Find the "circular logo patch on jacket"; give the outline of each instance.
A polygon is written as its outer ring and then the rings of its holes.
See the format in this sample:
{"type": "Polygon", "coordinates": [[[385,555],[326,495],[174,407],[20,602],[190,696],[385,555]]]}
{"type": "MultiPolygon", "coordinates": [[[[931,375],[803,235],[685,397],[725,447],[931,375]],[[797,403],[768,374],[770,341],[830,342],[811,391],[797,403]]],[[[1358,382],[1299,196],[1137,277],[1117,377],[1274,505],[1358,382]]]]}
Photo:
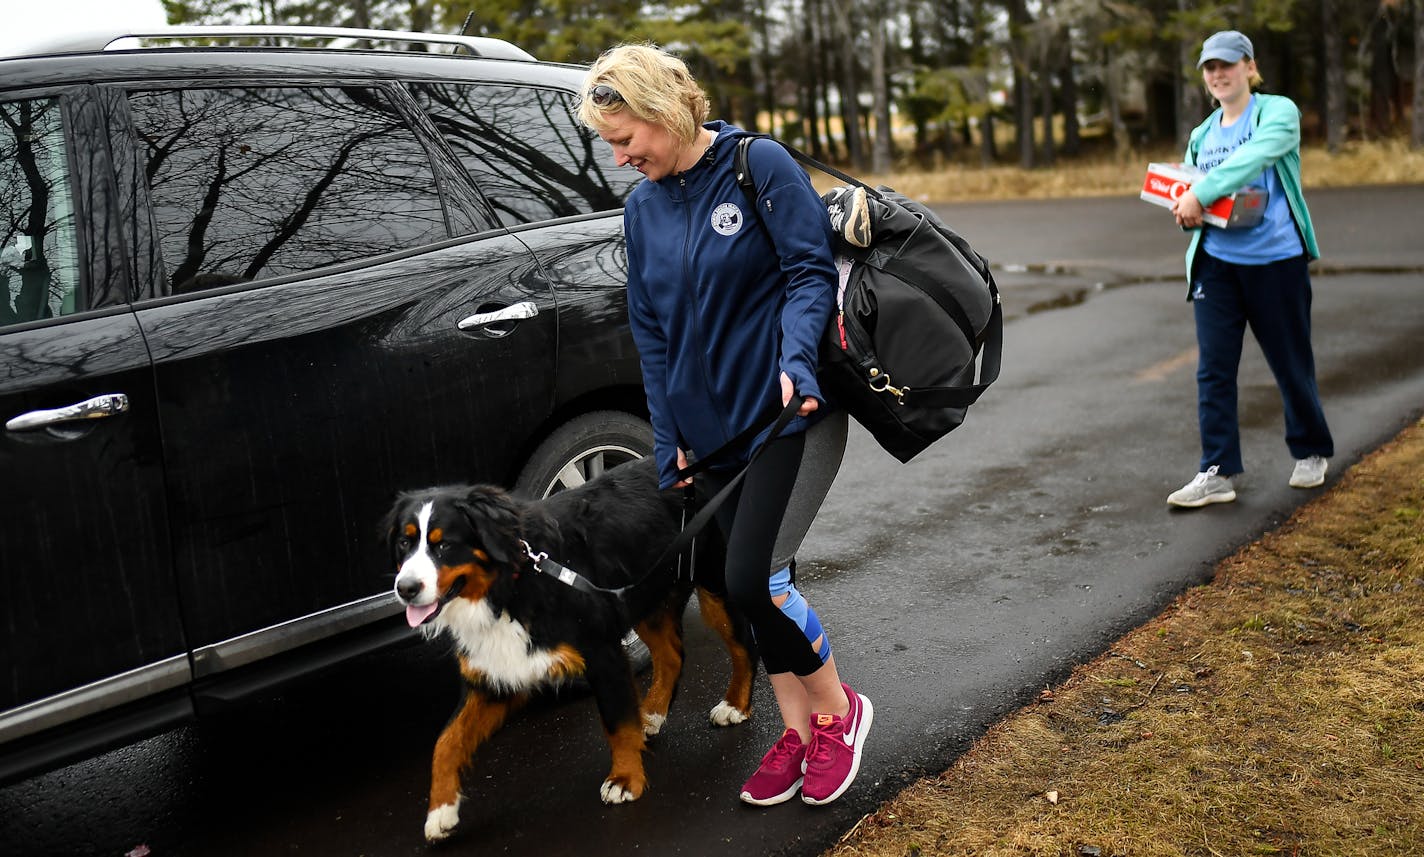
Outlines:
{"type": "Polygon", "coordinates": [[[744,216],[738,205],[729,202],[721,204],[715,208],[711,216],[711,224],[714,230],[721,235],[728,236],[736,234],[742,227],[744,216]]]}

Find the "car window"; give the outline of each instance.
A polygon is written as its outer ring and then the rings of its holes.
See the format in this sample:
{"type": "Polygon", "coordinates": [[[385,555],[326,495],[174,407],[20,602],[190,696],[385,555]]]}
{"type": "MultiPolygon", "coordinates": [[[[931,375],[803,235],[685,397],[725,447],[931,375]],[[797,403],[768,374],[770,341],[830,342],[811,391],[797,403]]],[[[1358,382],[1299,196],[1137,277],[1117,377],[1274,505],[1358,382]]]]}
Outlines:
{"type": "Polygon", "coordinates": [[[642,178],[634,171],[615,167],[610,147],[576,120],[574,99],[569,93],[519,86],[457,83],[437,84],[423,83],[410,86],[414,96],[508,226],[621,208],[629,192],[642,178]]]}
{"type": "Polygon", "coordinates": [[[57,97],[0,102],[0,326],[60,316],[80,309],[78,297],[80,269],[76,241],[75,220],[61,106],[57,97]]]}
{"type": "Polygon", "coordinates": [[[403,249],[449,237],[427,153],[380,89],[361,87],[248,87],[131,92],[130,112],[144,162],[169,292],[176,293],[298,272],[353,259],[403,249]]]}

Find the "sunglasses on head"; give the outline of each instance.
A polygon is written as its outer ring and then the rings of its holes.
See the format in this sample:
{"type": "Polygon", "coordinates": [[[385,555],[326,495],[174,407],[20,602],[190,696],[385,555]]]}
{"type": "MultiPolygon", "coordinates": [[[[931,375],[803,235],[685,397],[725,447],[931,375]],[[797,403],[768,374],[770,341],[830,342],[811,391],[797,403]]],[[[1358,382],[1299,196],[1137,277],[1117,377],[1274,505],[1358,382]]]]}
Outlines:
{"type": "Polygon", "coordinates": [[[606,84],[599,84],[592,87],[588,93],[589,100],[596,106],[605,108],[612,105],[625,102],[624,97],[614,88],[606,84]]]}

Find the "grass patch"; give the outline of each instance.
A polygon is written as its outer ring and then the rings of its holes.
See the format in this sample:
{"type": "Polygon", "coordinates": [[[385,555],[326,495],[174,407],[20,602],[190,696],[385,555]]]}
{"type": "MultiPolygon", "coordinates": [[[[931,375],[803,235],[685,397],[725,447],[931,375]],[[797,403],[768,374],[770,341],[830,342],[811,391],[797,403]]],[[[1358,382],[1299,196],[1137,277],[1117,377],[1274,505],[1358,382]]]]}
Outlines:
{"type": "MultiPolygon", "coordinates": [[[[894,171],[882,176],[866,175],[860,177],[873,186],[884,184],[920,201],[953,202],[992,199],[1030,199],[1121,195],[1135,197],[1141,189],[1147,163],[1180,161],[1182,149],[1165,147],[1158,150],[1135,152],[1123,157],[1097,156],[1062,161],[1054,167],[1029,170],[1000,165],[985,167],[950,163],[936,170],[894,171]]],[[[1424,181],[1424,150],[1412,150],[1404,138],[1379,141],[1346,143],[1337,154],[1328,153],[1323,145],[1309,144],[1302,148],[1302,176],[1306,189],[1325,187],[1380,184],[1409,184],[1424,181]]],[[[816,172],[812,179],[822,193],[839,183],[833,178],[816,172]]]]}
{"type": "Polygon", "coordinates": [[[1331,491],[1301,508],[1286,524],[1220,563],[1212,583],[1186,592],[1169,609],[1029,706],[996,725],[943,775],[916,783],[856,826],[828,857],[904,857],[908,855],[1399,855],[1424,853],[1424,527],[1424,425],[1422,420],[1349,470],[1331,491]]]}

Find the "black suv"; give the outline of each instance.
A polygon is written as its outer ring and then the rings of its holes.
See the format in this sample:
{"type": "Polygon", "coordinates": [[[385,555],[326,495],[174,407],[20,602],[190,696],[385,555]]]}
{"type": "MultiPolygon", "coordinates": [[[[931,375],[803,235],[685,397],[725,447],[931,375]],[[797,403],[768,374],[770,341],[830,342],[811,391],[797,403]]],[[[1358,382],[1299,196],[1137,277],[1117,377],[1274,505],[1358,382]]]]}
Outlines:
{"type": "MultiPolygon", "coordinates": [[[[573,111],[582,69],[537,62],[512,44],[430,35],[467,53],[253,46],[252,35],[275,44],[275,30],[222,28],[149,34],[247,40],[245,47],[63,45],[65,51],[0,60],[0,434],[0,779],[12,779],[170,725],[285,678],[409,636],[392,597],[378,522],[399,489],[449,482],[500,482],[540,496],[651,448],[638,365],[625,318],[621,205],[640,175],[615,168],[609,147],[577,124],[573,111]]],[[[413,38],[415,34],[300,30],[298,37],[413,38]]]]}

